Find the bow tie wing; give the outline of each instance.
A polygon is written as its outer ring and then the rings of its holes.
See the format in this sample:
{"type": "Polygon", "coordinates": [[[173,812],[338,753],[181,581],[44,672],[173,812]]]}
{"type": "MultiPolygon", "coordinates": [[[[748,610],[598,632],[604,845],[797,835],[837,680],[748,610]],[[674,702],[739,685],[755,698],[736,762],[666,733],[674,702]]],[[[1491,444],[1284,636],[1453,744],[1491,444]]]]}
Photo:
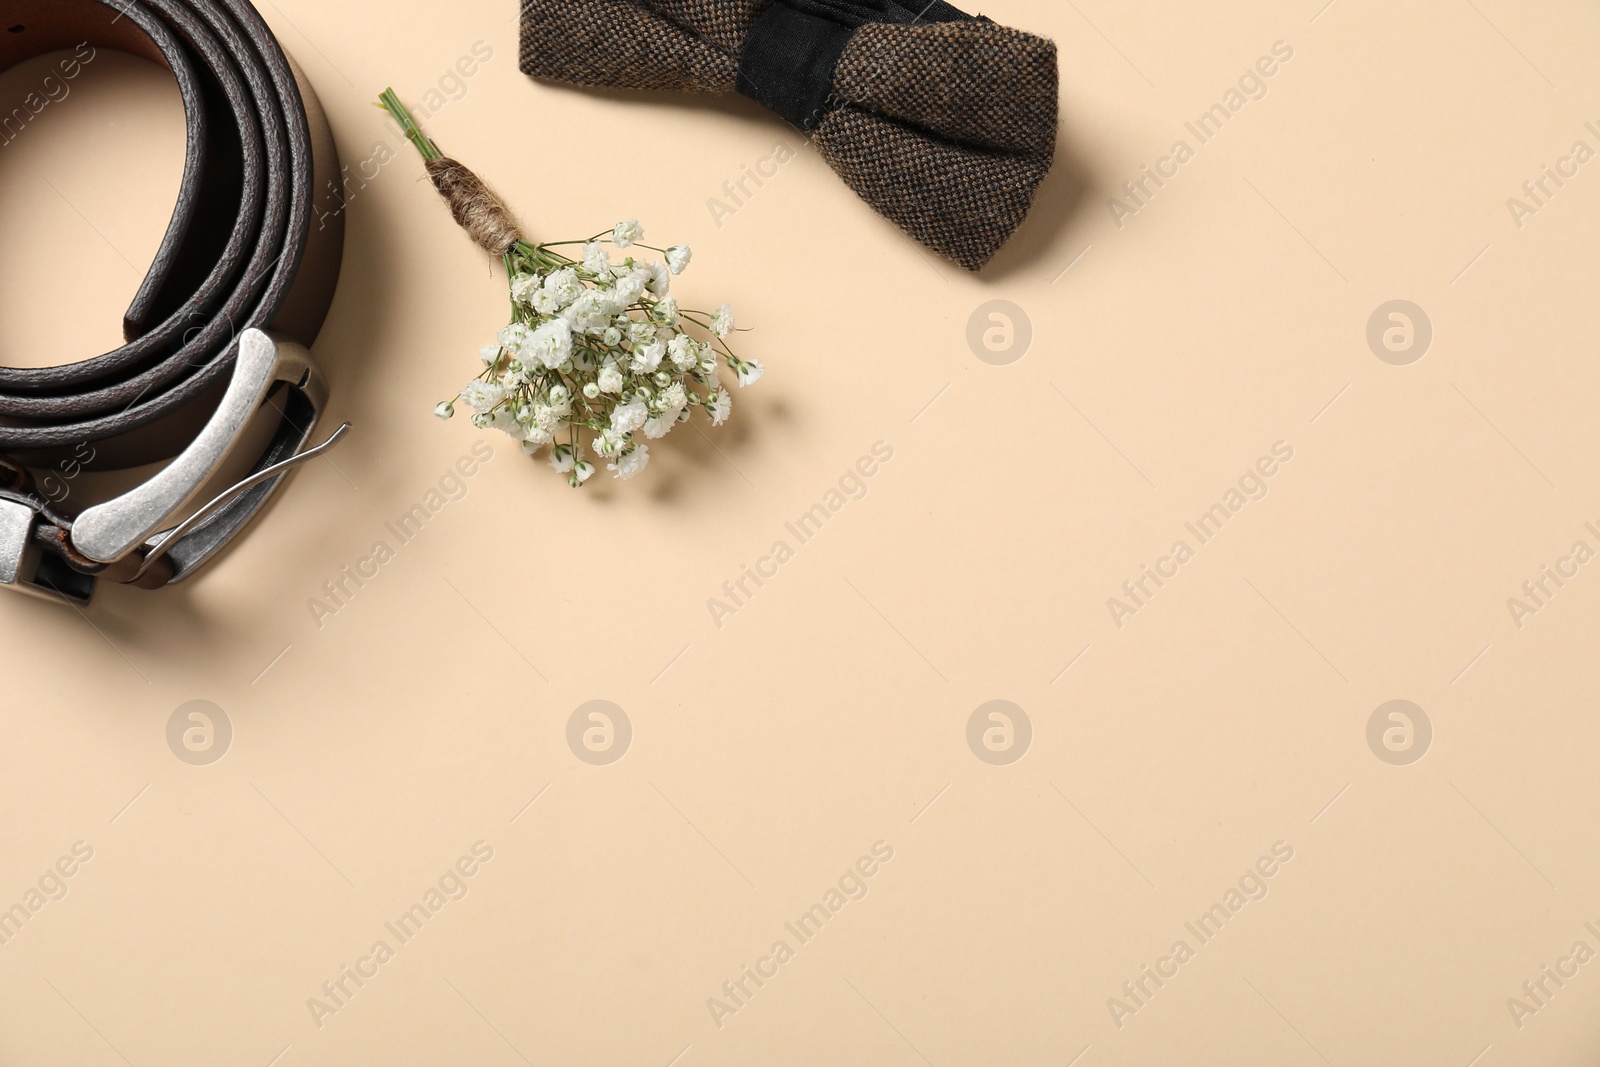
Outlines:
{"type": "Polygon", "coordinates": [[[757,0],[532,0],[523,0],[519,66],[524,74],[584,86],[665,91],[725,93],[733,91],[740,47],[759,6],[757,0]]]}
{"type": "Polygon", "coordinates": [[[925,130],[962,145],[1049,160],[1053,157],[1058,121],[1057,51],[1054,41],[983,20],[907,25],[875,23],[862,26],[851,39],[834,74],[834,99],[925,130]]]}
{"type": "Polygon", "coordinates": [[[835,96],[844,103],[826,116],[815,130],[815,144],[829,163],[864,200],[919,241],[971,271],[986,264],[1025,219],[1039,185],[1052,165],[1056,138],[1058,77],[1055,45],[1051,41],[990,23],[974,22],[908,25],[864,25],[845,51],[834,79],[835,96]]]}

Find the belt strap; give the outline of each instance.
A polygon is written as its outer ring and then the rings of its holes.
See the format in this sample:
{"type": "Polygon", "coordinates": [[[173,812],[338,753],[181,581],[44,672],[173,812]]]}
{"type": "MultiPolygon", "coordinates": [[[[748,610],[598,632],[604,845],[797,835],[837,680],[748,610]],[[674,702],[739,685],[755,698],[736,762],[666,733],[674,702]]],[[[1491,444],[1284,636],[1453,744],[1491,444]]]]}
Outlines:
{"type": "Polygon", "coordinates": [[[132,53],[169,69],[178,85],[186,113],[186,158],[177,205],[151,268],[124,316],[125,345],[64,366],[33,369],[0,367],[0,582],[85,601],[96,577],[154,587],[184,578],[234,536],[264,505],[313,429],[325,390],[307,349],[323,323],[337,281],[343,242],[342,213],[314,211],[316,190],[337,188],[338,160],[330,131],[309,85],[247,0],[0,0],[0,72],[31,57],[84,44],[132,53]],[[86,551],[84,532],[35,493],[27,469],[89,455],[97,467],[120,469],[180,457],[143,487],[98,510],[96,550],[86,551]],[[265,400],[273,402],[280,422],[251,476],[172,537],[142,536],[145,526],[169,519],[197,493],[234,441],[220,429],[265,400]],[[141,535],[137,544],[108,560],[106,526],[141,535]],[[245,368],[241,346],[259,349],[245,368]],[[16,545],[14,530],[28,525],[24,545],[16,545]]]}

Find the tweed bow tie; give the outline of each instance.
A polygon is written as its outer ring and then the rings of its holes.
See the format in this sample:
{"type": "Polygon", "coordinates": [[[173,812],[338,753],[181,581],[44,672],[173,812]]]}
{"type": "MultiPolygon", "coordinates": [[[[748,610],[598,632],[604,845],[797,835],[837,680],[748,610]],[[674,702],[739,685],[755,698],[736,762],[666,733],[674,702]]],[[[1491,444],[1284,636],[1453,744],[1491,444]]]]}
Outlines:
{"type": "Polygon", "coordinates": [[[745,94],[810,133],[823,157],[864,200],[928,247],[974,272],[987,262],[1019,226],[1053,160],[1057,122],[1058,66],[1054,42],[964,14],[942,0],[523,0],[520,67],[527,75],[585,86],[745,94]]]}

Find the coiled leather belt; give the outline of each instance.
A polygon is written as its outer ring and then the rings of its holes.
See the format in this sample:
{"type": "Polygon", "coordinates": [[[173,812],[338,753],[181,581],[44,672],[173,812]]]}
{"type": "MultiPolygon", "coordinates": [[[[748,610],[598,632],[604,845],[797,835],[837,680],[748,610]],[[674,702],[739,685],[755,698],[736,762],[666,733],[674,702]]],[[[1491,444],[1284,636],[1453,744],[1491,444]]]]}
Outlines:
{"type": "Polygon", "coordinates": [[[169,69],[178,84],[186,113],[186,158],[177,206],[152,266],[124,317],[124,346],[79,362],[41,369],[0,368],[0,585],[57,599],[86,603],[98,578],[153,588],[183,579],[222,548],[259,512],[290,467],[338,439],[302,452],[325,400],[325,385],[308,350],[333,299],[342,250],[342,212],[315,212],[316,190],[338,188],[335,144],[313,92],[247,0],[0,0],[0,71],[44,53],[87,45],[132,53],[169,69]],[[57,511],[28,469],[86,462],[116,470],[176,457],[153,478],[129,492],[71,516],[57,511]],[[177,525],[265,401],[278,413],[277,428],[250,474],[177,525]]]}

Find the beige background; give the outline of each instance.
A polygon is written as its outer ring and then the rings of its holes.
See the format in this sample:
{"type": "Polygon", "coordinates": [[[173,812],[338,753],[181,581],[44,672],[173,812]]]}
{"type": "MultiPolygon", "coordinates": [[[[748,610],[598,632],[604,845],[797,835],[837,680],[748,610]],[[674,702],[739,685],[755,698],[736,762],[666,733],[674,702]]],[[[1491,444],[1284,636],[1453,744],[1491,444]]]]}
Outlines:
{"type": "MultiPolygon", "coordinates": [[[[1579,2],[1133,4],[992,0],[983,12],[1060,42],[1064,151],[1034,220],[991,270],[976,279],[931,259],[852,196],[795,133],[745,103],[597,95],[534,84],[519,74],[510,0],[374,5],[275,0],[262,11],[319,88],[348,164],[393,156],[350,200],[344,281],[318,349],[353,435],[329,460],[311,464],[241,547],[199,581],[158,595],[107,588],[87,614],[15,597],[0,606],[5,666],[0,907],[10,907],[79,841],[94,855],[0,952],[0,1064],[1042,1064],[1591,1064],[1600,1053],[1600,963],[1589,962],[1519,1027],[1506,1001],[1600,928],[1595,640],[1600,566],[1588,564],[1519,629],[1506,602],[1600,523],[1593,315],[1600,163],[1587,164],[1519,228],[1506,202],[1600,123],[1599,13],[1579,2]],[[503,282],[446,218],[408,148],[368,103],[388,83],[416,103],[442,81],[454,95],[425,125],[511,197],[537,236],[567,239],[637,215],[655,239],[692,242],[697,259],[675,288],[687,304],[732,302],[768,375],[721,432],[674,434],[642,480],[574,493],[505,439],[430,418],[503,320],[503,282]],[[1294,458],[1121,629],[1106,604],[1280,440],[1294,458]],[[307,605],[483,438],[495,458],[320,629],[307,605]],[[894,457],[735,614],[715,625],[707,604],[881,440],[894,457]],[[308,1006],[480,840],[494,858],[320,1028],[308,1006]],[[567,747],[568,717],[594,698],[625,708],[634,738],[620,762],[591,767],[567,747]],[[1368,348],[1368,316],[1395,298],[1424,308],[1435,336],[1423,359],[1396,367],[1368,348]],[[219,705],[234,730],[224,759],[193,767],[168,748],[168,718],[191,699],[219,705]],[[987,700],[1013,701],[1032,724],[1024,758],[994,767],[968,749],[968,718],[987,700]],[[1394,698],[1423,708],[1434,736],[1420,761],[1391,766],[1367,745],[1368,718],[1394,698]],[[968,319],[996,298],[1019,306],[1034,334],[1023,358],[993,366],[968,348],[968,319]],[[1294,54],[1209,144],[1184,130],[1279,40],[1294,54]],[[894,855],[807,945],[785,930],[880,840],[894,855]],[[1279,841],[1294,854],[1208,944],[1186,930],[1279,841]],[[1119,229],[1107,201],[1182,137],[1195,156],[1119,229]],[[706,1002],[782,938],[796,954],[719,1028],[706,1002]],[[782,143],[798,154],[720,227],[707,202],[782,143]],[[1133,1015],[1107,1005],[1182,938],[1195,955],[1133,1015]],[[494,54],[460,89],[445,76],[481,39],[494,54]]],[[[105,55],[0,155],[0,349],[12,364],[57,362],[106,348],[164,227],[183,152],[177,95],[155,68],[105,55]]],[[[42,76],[33,66],[0,82],[13,101],[42,76]]]]}

